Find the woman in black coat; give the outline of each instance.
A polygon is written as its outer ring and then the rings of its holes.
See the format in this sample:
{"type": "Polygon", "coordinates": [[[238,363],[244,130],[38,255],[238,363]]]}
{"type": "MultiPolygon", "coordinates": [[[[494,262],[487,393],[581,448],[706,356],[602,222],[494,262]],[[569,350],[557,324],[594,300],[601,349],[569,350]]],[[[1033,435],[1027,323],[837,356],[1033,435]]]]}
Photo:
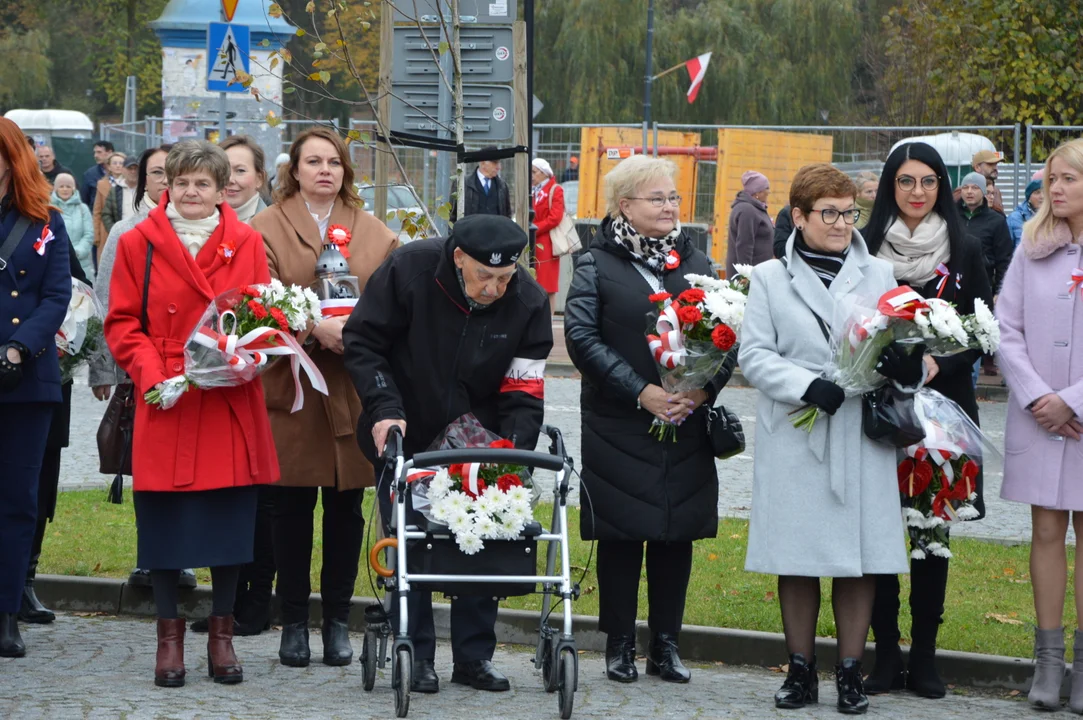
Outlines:
{"type": "Polygon", "coordinates": [[[646,670],[672,682],[687,682],[691,675],[679,659],[677,642],[691,569],[693,540],[716,536],[718,483],[703,407],[712,403],[729,378],[737,353],[731,353],[725,365],[704,389],[670,395],[664,390],[645,336],[648,313],[655,308],[648,296],[663,289],[675,296],[689,287],[685,273],[713,275],[710,262],[681,229],[678,220],[680,199],[674,186],[675,165],[664,160],[639,155],[624,161],[605,177],[609,215],[577,264],[565,309],[565,337],[571,359],[583,376],[581,393],[584,502],[581,526],[583,540],[597,540],[600,629],[607,634],[606,658],[608,678],[622,682],[636,681],[635,642],[638,591],[645,546],[651,638],[646,670]],[[654,417],[678,423],[676,443],[658,441],[649,432],[654,417]],[[666,258],[674,253],[680,257],[679,267],[667,266],[666,258]]]}
{"type": "MultiPolygon", "coordinates": [[[[954,304],[960,314],[973,314],[975,299],[981,299],[992,310],[993,302],[980,242],[966,235],[954,201],[946,168],[935,148],[917,141],[900,146],[889,156],[883,171],[873,211],[864,234],[869,253],[892,262],[899,285],[908,285],[925,297],[938,297],[954,304]]],[[[944,697],[946,690],[934,667],[937,632],[943,617],[949,558],[926,554],[926,558],[911,561],[911,591],[912,639],[908,667],[904,668],[898,643],[901,636],[898,624],[900,586],[897,576],[878,576],[872,623],[877,648],[875,668],[864,686],[869,695],[907,688],[926,698],[944,697]]],[[[972,369],[982,352],[973,350],[946,357],[924,356],[928,372],[926,385],[957,403],[975,423],[979,422],[972,369]]],[[[975,505],[981,519],[985,515],[982,476],[979,472],[975,505]]]]}

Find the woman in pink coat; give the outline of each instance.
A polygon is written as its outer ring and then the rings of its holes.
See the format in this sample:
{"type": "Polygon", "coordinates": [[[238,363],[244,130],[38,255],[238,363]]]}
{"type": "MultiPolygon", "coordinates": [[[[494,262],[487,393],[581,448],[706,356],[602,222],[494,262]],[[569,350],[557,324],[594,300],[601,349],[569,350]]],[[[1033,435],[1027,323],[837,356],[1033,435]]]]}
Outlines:
{"type": "MultiPolygon", "coordinates": [[[[998,361],[1010,391],[1005,438],[1004,476],[1001,491],[1002,498],[1032,505],[1032,544],[1030,565],[1036,612],[1036,671],[1029,697],[1031,704],[1045,709],[1058,709],[1064,668],[1063,609],[1067,578],[1065,539],[1070,513],[1077,536],[1083,535],[1083,350],[1083,298],[1083,140],[1074,140],[1058,147],[1046,161],[1042,207],[1024,227],[1023,238],[1006,275],[996,308],[1002,335],[998,361]]],[[[1076,630],[1070,706],[1075,713],[1083,713],[1083,632],[1076,630]]],[[[1078,554],[1075,568],[1077,624],[1083,621],[1083,553],[1078,554]]]]}

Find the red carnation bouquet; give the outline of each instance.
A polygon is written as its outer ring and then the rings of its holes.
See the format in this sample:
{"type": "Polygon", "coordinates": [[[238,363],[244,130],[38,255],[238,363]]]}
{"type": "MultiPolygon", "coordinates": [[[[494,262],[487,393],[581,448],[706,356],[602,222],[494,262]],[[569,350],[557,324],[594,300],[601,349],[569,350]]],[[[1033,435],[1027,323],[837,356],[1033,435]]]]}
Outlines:
{"type": "Polygon", "coordinates": [[[326,380],[293,335],[305,331],[320,321],[321,313],[319,300],[312,291],[295,285],[287,287],[277,279],[268,283],[232,289],[216,297],[190,334],[185,346],[183,372],[164,381],[160,387],[144,393],[145,402],[165,410],[175,405],[190,387],[205,389],[239,386],[256,379],[276,357],[290,356],[295,383],[294,413],[304,405],[299,372],[304,371],[314,388],[326,395],[328,391],[326,380]]]}
{"type": "MultiPolygon", "coordinates": [[[[685,392],[702,388],[718,373],[728,354],[736,348],[747,297],[748,283],[739,276],[733,282],[689,273],[685,278],[692,286],[674,298],[667,292],[655,293],[648,298],[658,309],[647,314],[648,328],[646,337],[650,349],[658,365],[662,387],[669,393],[685,392]]],[[[652,425],[652,433],[660,440],[676,441],[676,425],[655,419],[652,425]]]]}
{"type": "Polygon", "coordinates": [[[958,405],[935,390],[923,387],[915,396],[915,408],[927,435],[922,442],[899,451],[898,483],[903,505],[904,520],[912,542],[911,558],[922,559],[928,556],[952,557],[948,546],[948,530],[954,522],[976,519],[980,514],[973,504],[977,497],[977,488],[984,457],[998,451],[958,405]]]}

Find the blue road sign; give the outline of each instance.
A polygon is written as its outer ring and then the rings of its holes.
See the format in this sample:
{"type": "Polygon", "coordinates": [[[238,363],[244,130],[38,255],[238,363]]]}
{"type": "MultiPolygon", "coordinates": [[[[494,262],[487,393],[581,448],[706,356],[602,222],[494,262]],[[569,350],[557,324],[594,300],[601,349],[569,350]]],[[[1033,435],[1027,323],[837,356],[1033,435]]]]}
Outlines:
{"type": "Polygon", "coordinates": [[[241,82],[236,79],[239,72],[250,73],[250,28],[246,25],[216,22],[208,23],[207,91],[243,93],[248,92],[241,82]]]}

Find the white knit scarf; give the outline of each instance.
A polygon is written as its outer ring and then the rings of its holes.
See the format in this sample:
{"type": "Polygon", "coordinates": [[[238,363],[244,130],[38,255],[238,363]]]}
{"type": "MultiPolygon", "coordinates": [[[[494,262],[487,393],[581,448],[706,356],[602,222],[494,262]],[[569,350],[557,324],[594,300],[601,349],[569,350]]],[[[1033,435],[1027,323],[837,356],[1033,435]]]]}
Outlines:
{"type": "Polygon", "coordinates": [[[936,268],[950,259],[950,245],[946,222],[939,214],[933,212],[926,216],[919,224],[912,233],[899,216],[888,229],[881,247],[877,255],[893,264],[895,279],[919,286],[926,284],[936,276],[936,268]]]}
{"type": "Polygon", "coordinates": [[[157,203],[153,201],[148,193],[144,192],[141,200],[139,213],[144,217],[157,207],[157,203]]]}
{"type": "Polygon", "coordinates": [[[257,191],[248,201],[234,209],[241,223],[249,224],[256,213],[257,206],[260,200],[260,196],[257,191]]]}
{"type": "Polygon", "coordinates": [[[184,218],[175,207],[174,203],[170,202],[166,209],[166,215],[178,237],[191,254],[194,259],[218,226],[220,218],[220,213],[217,207],[209,217],[198,220],[189,220],[184,218]]]}

